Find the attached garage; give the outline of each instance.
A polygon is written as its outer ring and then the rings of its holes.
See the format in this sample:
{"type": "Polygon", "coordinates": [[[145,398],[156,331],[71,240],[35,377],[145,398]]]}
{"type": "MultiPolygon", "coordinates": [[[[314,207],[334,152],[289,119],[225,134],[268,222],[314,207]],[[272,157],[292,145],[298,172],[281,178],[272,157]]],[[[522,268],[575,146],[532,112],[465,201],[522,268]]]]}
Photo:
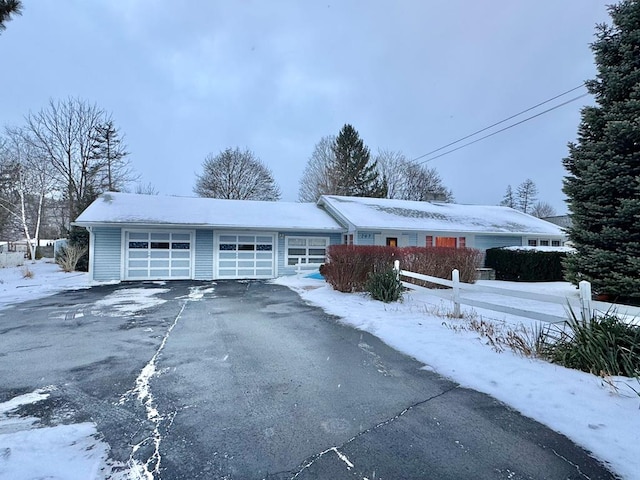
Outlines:
{"type": "Polygon", "coordinates": [[[192,278],[193,264],[193,232],[177,231],[152,231],[124,230],[124,280],[137,280],[188,279],[192,278]]]}
{"type": "Polygon", "coordinates": [[[258,234],[223,232],[215,235],[216,261],[216,279],[262,279],[275,277],[275,264],[276,238],[275,234],[258,234]]]}

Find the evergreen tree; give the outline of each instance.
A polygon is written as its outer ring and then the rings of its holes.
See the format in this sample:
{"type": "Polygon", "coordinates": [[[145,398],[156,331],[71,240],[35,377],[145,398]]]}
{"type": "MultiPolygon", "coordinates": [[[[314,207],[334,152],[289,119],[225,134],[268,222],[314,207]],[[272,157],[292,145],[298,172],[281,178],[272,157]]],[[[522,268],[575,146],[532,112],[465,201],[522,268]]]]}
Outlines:
{"type": "Polygon", "coordinates": [[[517,197],[515,201],[517,209],[525,213],[529,213],[533,207],[536,201],[538,192],[537,187],[531,179],[527,179],[519,185],[517,191],[517,197]]]}
{"type": "Polygon", "coordinates": [[[19,0],[0,0],[0,32],[6,29],[5,23],[10,20],[13,14],[21,15],[22,11],[22,2],[19,0]]]}
{"type": "Polygon", "coordinates": [[[115,126],[113,120],[109,119],[103,123],[96,125],[92,134],[92,151],[91,158],[97,162],[93,167],[96,175],[100,177],[96,181],[101,190],[116,192],[122,190],[125,184],[137,179],[133,174],[126,157],[129,155],[118,130],[115,126]]]}
{"type": "Polygon", "coordinates": [[[573,225],[568,229],[569,237],[577,251],[575,255],[570,255],[566,262],[566,276],[573,284],[585,279],[592,282],[593,290],[598,293],[640,298],[640,0],[626,0],[609,8],[613,25],[597,25],[596,40],[592,45],[598,72],[596,78],[585,83],[588,89],[595,98],[596,106],[583,107],[577,142],[569,144],[569,156],[562,161],[569,174],[564,178],[563,190],[566,195],[573,225]]]}
{"type": "Polygon", "coordinates": [[[336,175],[336,194],[340,195],[386,198],[386,186],[379,178],[377,163],[370,160],[370,151],[364,144],[357,131],[350,124],[345,124],[336,139],[333,147],[335,167],[331,169],[336,175]]]}
{"type": "Polygon", "coordinates": [[[510,184],[507,187],[505,194],[502,201],[500,203],[501,206],[504,206],[512,208],[516,208],[516,203],[514,195],[513,190],[510,184]]]}

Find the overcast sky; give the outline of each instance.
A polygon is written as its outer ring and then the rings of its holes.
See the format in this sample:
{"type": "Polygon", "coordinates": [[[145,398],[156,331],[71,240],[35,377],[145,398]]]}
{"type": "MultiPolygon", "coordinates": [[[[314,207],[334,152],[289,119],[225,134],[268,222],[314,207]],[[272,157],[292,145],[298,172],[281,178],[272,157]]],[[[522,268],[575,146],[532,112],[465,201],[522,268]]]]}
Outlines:
{"type": "MultiPolygon", "coordinates": [[[[254,1],[244,0],[179,2],[166,0],[23,0],[23,15],[14,18],[0,35],[0,125],[21,125],[26,114],[42,109],[50,99],[81,97],[109,111],[125,137],[133,167],[162,194],[192,196],[196,176],[206,155],[231,147],[249,148],[270,167],[285,199],[296,202],[300,177],[316,143],[325,135],[336,135],[345,122],[353,125],[374,154],[379,149],[401,150],[409,159],[417,157],[581,84],[596,74],[589,44],[593,41],[595,24],[609,21],[604,0],[464,0],[254,1]]],[[[508,184],[515,186],[530,177],[539,186],[539,199],[550,202],[560,214],[566,211],[561,185],[567,141],[575,140],[581,107],[592,100],[588,96],[498,135],[428,163],[437,169],[459,203],[498,204],[508,184]]],[[[583,88],[556,101],[568,100],[587,91],[583,88]]]]}

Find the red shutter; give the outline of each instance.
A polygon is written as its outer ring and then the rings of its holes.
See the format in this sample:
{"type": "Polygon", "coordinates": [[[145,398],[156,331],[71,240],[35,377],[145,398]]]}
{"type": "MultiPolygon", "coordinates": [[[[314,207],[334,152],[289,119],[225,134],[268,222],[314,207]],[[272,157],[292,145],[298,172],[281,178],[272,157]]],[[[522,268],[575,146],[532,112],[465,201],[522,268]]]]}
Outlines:
{"type": "Polygon", "coordinates": [[[431,236],[426,236],[426,247],[432,247],[433,245],[433,237],[431,236]]]}

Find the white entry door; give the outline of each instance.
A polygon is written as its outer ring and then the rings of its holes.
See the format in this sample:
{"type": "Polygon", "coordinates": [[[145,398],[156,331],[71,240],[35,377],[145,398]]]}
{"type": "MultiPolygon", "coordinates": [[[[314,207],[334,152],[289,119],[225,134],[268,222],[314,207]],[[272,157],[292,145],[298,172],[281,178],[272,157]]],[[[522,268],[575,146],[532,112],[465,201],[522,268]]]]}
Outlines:
{"type": "Polygon", "coordinates": [[[221,233],[216,235],[216,247],[217,253],[216,257],[217,273],[216,278],[223,279],[252,279],[271,278],[275,277],[275,234],[261,234],[257,235],[230,233],[221,233]]]}
{"type": "Polygon", "coordinates": [[[192,279],[192,257],[193,247],[192,234],[187,232],[125,231],[125,280],[192,279]]]}

